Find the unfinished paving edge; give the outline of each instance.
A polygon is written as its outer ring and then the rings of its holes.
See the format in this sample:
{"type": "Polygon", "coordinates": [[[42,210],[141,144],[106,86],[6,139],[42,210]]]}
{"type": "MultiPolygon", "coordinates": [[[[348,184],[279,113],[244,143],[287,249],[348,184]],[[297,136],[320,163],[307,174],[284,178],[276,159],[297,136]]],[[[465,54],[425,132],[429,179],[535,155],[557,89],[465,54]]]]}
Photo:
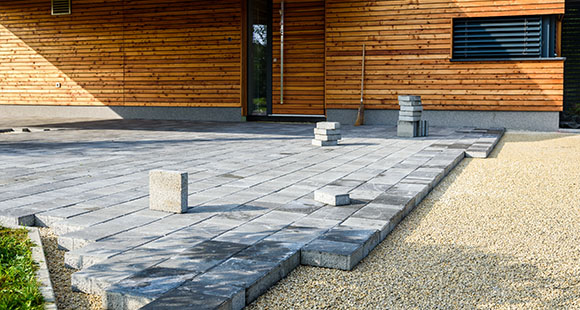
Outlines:
{"type": "Polygon", "coordinates": [[[36,277],[39,283],[39,289],[44,299],[44,310],[57,310],[56,301],[52,284],[50,277],[46,259],[42,243],[40,236],[39,229],[35,227],[25,227],[28,231],[29,238],[35,245],[32,249],[32,256],[33,260],[37,263],[39,268],[37,272],[36,277]]]}

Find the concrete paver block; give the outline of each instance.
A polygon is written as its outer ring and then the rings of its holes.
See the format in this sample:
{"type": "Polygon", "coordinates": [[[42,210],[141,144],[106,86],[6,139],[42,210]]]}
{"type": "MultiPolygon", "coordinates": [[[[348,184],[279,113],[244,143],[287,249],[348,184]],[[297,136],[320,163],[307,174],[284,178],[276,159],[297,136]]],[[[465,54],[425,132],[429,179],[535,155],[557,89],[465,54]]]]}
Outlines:
{"type": "Polygon", "coordinates": [[[316,201],[335,206],[347,205],[350,204],[350,196],[347,188],[343,187],[335,186],[327,186],[314,192],[314,198],[316,201]]]}
{"type": "Polygon", "coordinates": [[[149,174],[149,189],[150,195],[149,197],[150,209],[176,213],[186,213],[188,206],[188,174],[184,172],[157,170],[152,170],[149,174]]]}
{"type": "Polygon", "coordinates": [[[416,101],[420,101],[421,99],[421,97],[420,96],[406,95],[399,95],[398,98],[399,102],[404,101],[402,102],[407,102],[411,101],[415,102],[416,101]]]}
{"type": "Polygon", "coordinates": [[[404,121],[400,120],[398,121],[397,132],[397,136],[402,137],[413,137],[417,136],[418,130],[418,123],[414,121],[404,121]]]}
{"type": "Polygon", "coordinates": [[[332,130],[336,129],[340,129],[341,125],[339,122],[317,122],[316,124],[316,128],[321,129],[328,129],[332,130]]]}
{"type": "Polygon", "coordinates": [[[406,105],[401,105],[400,107],[400,111],[409,112],[422,112],[423,110],[423,109],[422,105],[416,105],[412,106],[406,105]]]}
{"type": "Polygon", "coordinates": [[[317,135],[339,135],[341,134],[341,130],[339,129],[330,129],[314,128],[314,134],[317,135]]]}
{"type": "Polygon", "coordinates": [[[352,270],[363,257],[363,245],[359,244],[333,241],[329,240],[317,239],[304,247],[301,251],[301,263],[304,265],[332,268],[344,270],[352,270]]]}
{"type": "Polygon", "coordinates": [[[342,139],[340,134],[328,135],[317,135],[316,133],[315,138],[315,140],[324,141],[334,141],[342,139]]]}
{"type": "Polygon", "coordinates": [[[400,117],[404,117],[421,118],[422,112],[420,111],[405,111],[401,110],[399,113],[399,114],[400,117]]]}
{"type": "Polygon", "coordinates": [[[417,122],[421,120],[421,116],[399,116],[399,121],[412,122],[417,122]]]}
{"type": "Polygon", "coordinates": [[[195,277],[197,273],[184,269],[178,269],[153,267],[144,270],[109,287],[106,291],[103,302],[106,309],[127,310],[138,309],[148,304],[170,290],[195,277]]]}
{"type": "Polygon", "coordinates": [[[312,145],[317,146],[336,146],[338,145],[338,141],[337,140],[331,141],[322,141],[314,139],[312,141],[312,145]]]}

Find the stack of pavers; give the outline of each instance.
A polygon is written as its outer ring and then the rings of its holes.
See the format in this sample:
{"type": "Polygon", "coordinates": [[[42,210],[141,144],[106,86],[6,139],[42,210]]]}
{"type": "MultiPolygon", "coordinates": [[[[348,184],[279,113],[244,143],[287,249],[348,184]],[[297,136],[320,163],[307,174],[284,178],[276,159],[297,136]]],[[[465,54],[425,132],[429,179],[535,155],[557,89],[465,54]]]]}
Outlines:
{"type": "Polygon", "coordinates": [[[423,137],[428,135],[428,122],[421,119],[423,109],[420,96],[412,96],[406,95],[404,96],[398,96],[400,108],[397,130],[397,135],[401,137],[423,137]]]}
{"type": "Polygon", "coordinates": [[[336,146],[341,138],[340,123],[338,122],[318,122],[316,127],[314,131],[315,138],[312,140],[312,144],[316,146],[336,146]]]}

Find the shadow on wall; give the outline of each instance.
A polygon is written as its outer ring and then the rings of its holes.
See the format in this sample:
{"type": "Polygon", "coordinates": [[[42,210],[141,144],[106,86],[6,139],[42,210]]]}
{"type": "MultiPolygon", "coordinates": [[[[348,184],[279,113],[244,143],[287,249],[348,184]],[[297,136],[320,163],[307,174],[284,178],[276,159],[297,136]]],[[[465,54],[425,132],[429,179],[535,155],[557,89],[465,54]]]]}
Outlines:
{"type": "MultiPolygon", "coordinates": [[[[154,111],[140,118],[196,119],[197,112],[203,115],[197,119],[240,121],[240,54],[241,42],[240,29],[241,11],[240,4],[235,1],[218,2],[209,0],[191,1],[170,0],[148,5],[140,1],[110,0],[97,2],[90,0],[79,0],[74,3],[71,15],[52,16],[50,0],[27,3],[19,1],[1,1],[0,8],[3,18],[0,24],[0,38],[2,42],[0,57],[0,86],[3,91],[0,104],[26,106],[43,105],[110,107],[110,110],[92,110],[94,118],[134,118],[139,108],[159,106],[172,107],[192,107],[195,110],[154,111]],[[195,107],[213,108],[222,107],[221,115],[212,110],[208,117],[206,110],[196,111],[195,107]],[[126,109],[131,105],[138,109],[126,109]]],[[[71,111],[54,111],[64,117],[71,111]]]]}

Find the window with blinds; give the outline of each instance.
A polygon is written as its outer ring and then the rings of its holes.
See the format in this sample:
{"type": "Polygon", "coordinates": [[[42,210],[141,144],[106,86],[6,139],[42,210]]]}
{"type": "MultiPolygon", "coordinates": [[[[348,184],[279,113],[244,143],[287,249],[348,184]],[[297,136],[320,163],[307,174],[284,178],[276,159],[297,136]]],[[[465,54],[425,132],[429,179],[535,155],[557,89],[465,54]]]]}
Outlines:
{"type": "Polygon", "coordinates": [[[480,60],[534,58],[546,58],[555,57],[556,16],[533,16],[470,18],[454,19],[453,26],[453,59],[464,60],[480,60]]]}

